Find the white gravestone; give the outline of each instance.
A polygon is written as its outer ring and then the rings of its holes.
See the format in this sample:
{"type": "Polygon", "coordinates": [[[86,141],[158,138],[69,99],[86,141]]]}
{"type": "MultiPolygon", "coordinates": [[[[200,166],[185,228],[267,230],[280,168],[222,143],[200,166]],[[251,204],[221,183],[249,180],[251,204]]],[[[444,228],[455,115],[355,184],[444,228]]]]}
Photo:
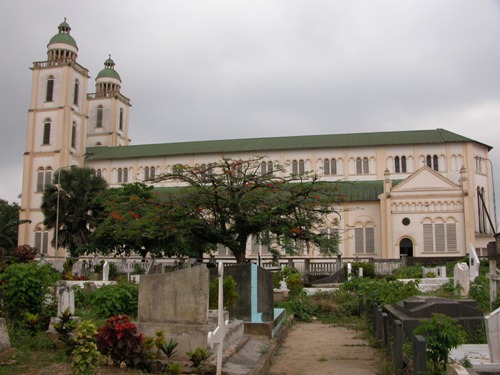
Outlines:
{"type": "Polygon", "coordinates": [[[500,307],[485,317],[485,321],[486,325],[488,346],[490,354],[490,358],[491,362],[496,363],[500,363],[500,307]]]}
{"type": "Polygon", "coordinates": [[[106,261],[103,266],[103,281],[109,281],[109,269],[110,267],[108,262],[106,261]]]}
{"type": "Polygon", "coordinates": [[[67,285],[64,281],[58,281],[56,288],[57,288],[57,301],[58,305],[57,312],[57,317],[61,317],[62,313],[69,309],[69,312],[73,315],[75,310],[74,297],[74,291],[72,287],[67,285]]]}
{"type": "Polygon", "coordinates": [[[216,375],[222,375],[222,365],[223,347],[224,339],[228,330],[228,321],[224,321],[223,291],[223,275],[224,267],[223,262],[219,262],[218,272],[219,274],[218,297],[218,321],[217,326],[214,331],[208,332],[208,342],[212,350],[215,345],[217,345],[217,366],[216,375]]]}
{"type": "Polygon", "coordinates": [[[461,296],[465,297],[469,294],[470,286],[470,272],[467,263],[457,263],[454,267],[454,287],[460,286],[460,290],[461,296]]]}
{"type": "Polygon", "coordinates": [[[347,266],[347,272],[346,279],[349,280],[350,280],[352,271],[352,267],[351,263],[348,263],[347,266]]]}

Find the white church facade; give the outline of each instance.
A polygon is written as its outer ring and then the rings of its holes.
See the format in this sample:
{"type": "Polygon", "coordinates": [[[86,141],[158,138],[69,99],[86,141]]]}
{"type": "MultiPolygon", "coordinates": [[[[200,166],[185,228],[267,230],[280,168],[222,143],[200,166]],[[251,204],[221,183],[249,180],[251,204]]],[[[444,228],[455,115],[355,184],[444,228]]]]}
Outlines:
{"type": "MultiPolygon", "coordinates": [[[[129,114],[132,102],[121,93],[121,79],[110,56],[95,79],[95,91],[89,94],[89,71],[77,63],[78,46],[70,33],[71,27],[65,21],[59,25],[58,32],[48,43],[47,60],[33,63],[33,75],[26,150],[24,157],[23,186],[20,219],[32,221],[19,227],[19,244],[31,244],[48,256],[65,256],[65,250],[51,248],[52,232],[44,228],[40,205],[44,186],[50,182],[56,170],[74,165],[94,168],[113,188],[129,182],[148,181],[161,173],[170,172],[175,164],[206,165],[223,157],[246,159],[263,155],[262,172],[275,163],[285,165],[290,173],[315,172],[325,181],[339,182],[345,195],[339,228],[325,228],[341,237],[340,252],[346,257],[367,257],[379,259],[393,259],[405,255],[415,257],[464,257],[472,244],[481,254],[486,254],[486,245],[493,239],[494,225],[490,170],[488,156],[491,146],[443,129],[245,139],[138,145],[129,145],[129,114]]],[[[249,242],[247,250],[249,258],[266,251],[249,242]]],[[[301,255],[320,259],[319,250],[304,248],[301,255]]],[[[155,186],[172,186],[171,182],[160,182],[155,186]]],[[[226,249],[219,249],[219,255],[230,255],[226,249]]]]}

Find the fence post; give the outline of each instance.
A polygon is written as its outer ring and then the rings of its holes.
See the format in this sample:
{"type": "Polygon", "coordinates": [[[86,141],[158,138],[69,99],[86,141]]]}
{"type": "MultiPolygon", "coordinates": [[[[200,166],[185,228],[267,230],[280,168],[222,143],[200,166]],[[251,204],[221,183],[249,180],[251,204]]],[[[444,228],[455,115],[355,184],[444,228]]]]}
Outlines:
{"type": "Polygon", "coordinates": [[[395,370],[397,375],[403,374],[403,348],[402,350],[403,342],[403,333],[402,322],[399,320],[395,320],[394,323],[394,364],[395,370]]]}
{"type": "Polygon", "coordinates": [[[384,336],[383,338],[384,332],[384,325],[382,313],[382,309],[379,307],[377,310],[377,335],[376,335],[378,342],[383,344],[383,342],[384,336]]]}
{"type": "Polygon", "coordinates": [[[288,261],[288,265],[290,268],[294,268],[294,260],[291,258],[289,258],[288,261]]]}
{"type": "Polygon", "coordinates": [[[305,285],[309,285],[310,281],[310,259],[306,258],[305,260],[304,258],[304,283],[305,285]]]}
{"type": "Polygon", "coordinates": [[[413,375],[427,375],[426,368],[426,342],[424,337],[420,335],[416,335],[413,339],[413,375]]]}
{"type": "Polygon", "coordinates": [[[384,312],[382,312],[381,317],[382,315],[383,327],[383,343],[386,350],[386,353],[389,354],[390,352],[390,348],[389,329],[389,321],[388,314],[384,312]]]}
{"type": "Polygon", "coordinates": [[[372,330],[374,335],[376,336],[377,328],[377,315],[378,307],[377,303],[373,303],[372,308],[372,330]]]}

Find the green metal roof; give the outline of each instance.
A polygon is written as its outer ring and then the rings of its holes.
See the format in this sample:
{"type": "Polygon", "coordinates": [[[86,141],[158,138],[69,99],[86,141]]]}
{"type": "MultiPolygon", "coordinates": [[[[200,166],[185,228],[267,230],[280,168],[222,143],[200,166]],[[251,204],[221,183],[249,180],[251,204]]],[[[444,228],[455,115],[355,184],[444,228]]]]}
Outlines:
{"type": "Polygon", "coordinates": [[[114,68],[115,63],[114,62],[111,58],[111,54],[109,57],[104,63],[105,68],[100,71],[97,76],[96,79],[105,77],[109,78],[113,78],[118,79],[121,83],[121,79],[120,76],[116,70],[114,68]]]}
{"type": "Polygon", "coordinates": [[[113,78],[118,79],[121,83],[121,79],[120,76],[116,70],[110,68],[106,68],[104,69],[103,69],[97,74],[96,79],[105,77],[109,78],[113,78]]]}
{"type": "MultiPolygon", "coordinates": [[[[330,185],[332,189],[337,189],[336,193],[341,197],[341,202],[358,202],[379,201],[379,195],[383,193],[384,189],[384,180],[370,180],[368,181],[348,181],[326,182],[319,182],[322,184],[330,185]]],[[[174,187],[155,187],[155,191],[173,193],[180,191],[183,187],[176,186],[174,187]]],[[[403,180],[392,180],[392,186],[395,186],[403,180]]]]}
{"type": "MultiPolygon", "coordinates": [[[[176,143],[151,144],[108,147],[93,147],[87,148],[88,160],[135,158],[198,154],[221,154],[237,152],[255,152],[253,153],[294,149],[298,150],[303,149],[337,148],[348,147],[363,147],[397,145],[432,144],[438,144],[460,142],[472,142],[481,143],[443,129],[428,130],[401,131],[341,134],[297,136],[284,137],[218,140],[200,141],[176,143]]],[[[490,150],[492,147],[482,144],[490,150]]]]}
{"type": "Polygon", "coordinates": [[[71,45],[77,48],[77,44],[75,40],[70,34],[71,26],[66,22],[66,18],[65,17],[63,22],[59,24],[58,28],[59,32],[51,38],[48,45],[52,44],[53,43],[62,43],[71,45]]]}

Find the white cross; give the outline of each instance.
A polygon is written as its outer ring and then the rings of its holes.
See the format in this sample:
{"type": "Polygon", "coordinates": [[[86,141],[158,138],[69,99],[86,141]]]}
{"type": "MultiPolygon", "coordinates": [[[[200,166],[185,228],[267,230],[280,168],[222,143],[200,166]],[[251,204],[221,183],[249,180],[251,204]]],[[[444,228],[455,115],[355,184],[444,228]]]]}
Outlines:
{"type": "Polygon", "coordinates": [[[217,366],[216,375],[222,375],[222,364],[223,344],[228,328],[228,321],[224,321],[223,291],[223,273],[224,267],[223,262],[219,262],[218,269],[219,278],[218,293],[218,324],[214,331],[209,332],[207,340],[209,345],[212,350],[217,343],[217,366]]]}

